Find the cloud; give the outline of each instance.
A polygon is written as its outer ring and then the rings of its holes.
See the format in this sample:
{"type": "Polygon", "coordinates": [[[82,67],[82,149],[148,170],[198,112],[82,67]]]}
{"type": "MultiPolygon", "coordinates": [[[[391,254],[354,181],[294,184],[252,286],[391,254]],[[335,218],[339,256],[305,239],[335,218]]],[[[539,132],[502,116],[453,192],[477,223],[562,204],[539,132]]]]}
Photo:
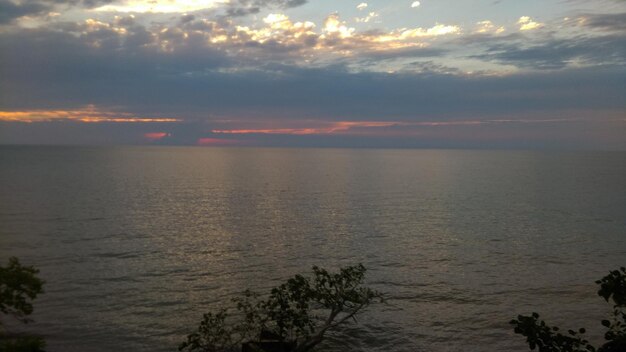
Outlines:
{"type": "Polygon", "coordinates": [[[355,30],[354,28],[350,28],[346,26],[345,22],[341,21],[339,14],[334,13],[326,17],[324,22],[324,26],[323,28],[326,33],[330,35],[335,35],[341,37],[339,38],[344,38],[351,37],[355,30]]]}
{"type": "Polygon", "coordinates": [[[576,40],[551,38],[533,45],[524,42],[491,45],[486,53],[473,56],[482,60],[495,61],[504,64],[511,64],[522,68],[545,69],[561,69],[571,66],[626,65],[626,35],[619,34],[578,38],[576,40]]]}
{"type": "Polygon", "coordinates": [[[0,121],[7,122],[35,123],[39,122],[68,121],[86,123],[164,123],[181,122],[179,118],[159,117],[148,117],[122,112],[116,112],[103,110],[99,109],[92,105],[88,105],[80,110],[40,110],[18,111],[0,111],[0,121]]]}
{"type": "Polygon", "coordinates": [[[623,63],[623,39],[619,33],[572,38],[538,33],[531,37],[521,33],[502,35],[503,28],[487,20],[479,22],[474,29],[467,30],[452,24],[436,24],[430,27],[398,28],[385,31],[378,29],[361,31],[351,27],[336,13],[329,15],[321,26],[309,21],[293,21],[283,13],[269,13],[257,25],[244,26],[231,21],[210,20],[198,14],[178,16],[170,23],[154,23],[142,25],[146,19],[132,15],[115,17],[108,20],[87,19],[79,22],[53,22],[40,28],[8,30],[0,34],[0,49],[7,54],[0,57],[0,69],[7,77],[19,75],[20,67],[29,67],[32,75],[44,80],[58,78],[64,71],[76,80],[79,75],[86,78],[104,76],[125,81],[132,78],[149,79],[157,75],[181,75],[185,77],[202,76],[215,71],[235,73],[260,70],[280,74],[287,66],[320,68],[341,64],[344,70],[373,70],[382,72],[416,70],[424,72],[442,72],[461,75],[468,71],[481,72],[480,65],[485,63],[494,67],[492,73],[500,74],[514,66],[526,69],[560,69],[571,66],[616,65],[623,63]],[[461,60],[469,59],[478,62],[478,69],[467,70],[455,65],[455,54],[461,60]],[[410,58],[441,57],[440,64],[427,66],[410,58]],[[126,68],[111,72],[109,62],[123,62],[126,68]]]}
{"type": "Polygon", "coordinates": [[[165,132],[148,132],[143,134],[144,138],[150,141],[157,141],[171,136],[171,133],[165,132]]]}
{"type": "Polygon", "coordinates": [[[203,0],[178,0],[176,1],[164,0],[142,1],[138,0],[103,0],[98,6],[98,2],[93,2],[93,7],[97,7],[96,10],[103,12],[122,12],[145,13],[186,13],[210,9],[223,9],[226,17],[239,17],[258,13],[263,9],[286,9],[301,6],[306,4],[307,0],[203,0]]]}
{"type": "Polygon", "coordinates": [[[445,50],[430,48],[430,42],[442,37],[459,35],[461,29],[455,26],[439,24],[429,28],[404,28],[387,32],[373,30],[361,32],[349,26],[336,14],[329,15],[321,27],[310,21],[294,22],[283,13],[270,13],[262,19],[262,26],[251,27],[238,25],[229,21],[209,20],[198,15],[184,15],[176,18],[173,24],[152,23],[148,27],[141,24],[144,20],[143,15],[116,16],[107,21],[89,18],[78,22],[55,22],[38,28],[9,30],[0,34],[0,49],[7,54],[0,57],[0,72],[8,77],[18,75],[20,67],[29,67],[32,76],[43,80],[60,78],[61,74],[69,74],[71,78],[107,77],[124,81],[132,79],[149,79],[155,75],[174,74],[188,76],[203,75],[212,70],[228,71],[265,70],[275,64],[290,63],[288,65],[321,67],[338,63],[349,56],[355,65],[364,60],[386,59],[393,55],[399,58],[411,56],[420,57],[442,54],[445,50]],[[110,62],[124,62],[125,68],[110,73],[110,62]]]}
{"type": "MultiPolygon", "coordinates": [[[[379,136],[383,134],[387,136],[402,136],[419,135],[423,128],[445,128],[459,126],[516,125],[531,124],[535,125],[550,124],[567,124],[588,122],[589,119],[576,117],[572,118],[547,118],[485,119],[446,121],[421,121],[417,122],[405,121],[311,121],[304,127],[286,128],[260,128],[238,129],[215,129],[210,132],[219,135],[293,135],[299,136],[314,135],[363,135],[379,136]]],[[[610,122],[626,122],[626,119],[610,118],[610,122]]],[[[592,121],[598,122],[598,119],[592,121]]],[[[284,123],[289,125],[288,121],[284,123]]]]}
{"type": "Polygon", "coordinates": [[[517,23],[519,26],[520,31],[526,31],[538,29],[544,26],[542,25],[544,24],[533,21],[529,16],[524,16],[520,17],[517,23]]]}
{"type": "MultiPolygon", "coordinates": [[[[167,14],[81,11],[71,7],[96,8],[126,6],[128,11],[139,2],[121,1],[0,0],[0,104],[0,141],[14,141],[12,135],[29,135],[25,131],[37,132],[44,139],[43,125],[55,131],[56,141],[71,130],[79,134],[74,141],[106,140],[104,133],[123,136],[122,142],[220,145],[226,138],[242,143],[294,142],[297,137],[323,143],[341,135],[357,144],[370,137],[391,136],[406,137],[402,144],[445,131],[510,131],[561,125],[584,134],[579,126],[591,127],[595,121],[614,130],[605,133],[623,138],[623,120],[614,120],[625,112],[626,38],[621,14],[587,14],[570,21],[547,21],[544,25],[528,15],[506,24],[486,19],[463,28],[459,23],[422,22],[412,27],[394,27],[389,24],[360,26],[336,13],[311,20],[304,9],[290,12],[286,9],[306,5],[304,0],[254,0],[165,2],[158,0],[142,11],[171,12],[167,14]],[[62,8],[68,11],[55,18],[43,17],[62,8]],[[254,12],[262,15],[235,19],[254,12]],[[549,30],[531,30],[550,24],[549,30]]],[[[378,13],[361,6],[358,21],[372,23],[378,13]]]]}
{"type": "Polygon", "coordinates": [[[313,135],[336,134],[345,134],[354,133],[354,130],[366,128],[370,128],[391,127],[400,125],[404,125],[406,123],[390,121],[381,122],[375,121],[349,121],[327,122],[322,121],[313,124],[318,126],[299,128],[286,128],[242,129],[212,130],[212,133],[219,134],[233,134],[237,135],[244,134],[272,134],[295,135],[313,135]]]}
{"type": "Polygon", "coordinates": [[[626,13],[616,13],[612,14],[593,14],[584,16],[580,18],[582,24],[588,27],[598,29],[609,31],[626,31],[626,13]]]}
{"type": "Polygon", "coordinates": [[[23,0],[19,1],[11,0],[0,0],[0,25],[10,23],[19,18],[27,16],[30,17],[39,17],[47,15],[52,12],[66,10],[71,7],[94,8],[104,6],[112,2],[114,0],[23,0]]]}
{"type": "MultiPolygon", "coordinates": [[[[267,118],[271,116],[296,119],[315,118],[350,120],[370,120],[427,119],[437,116],[449,118],[477,115],[509,114],[513,112],[560,111],[567,109],[603,110],[626,109],[624,80],[625,74],[622,66],[588,69],[580,68],[534,74],[524,73],[502,76],[476,76],[441,74],[434,69],[426,74],[361,72],[351,72],[343,65],[328,65],[315,68],[300,66],[289,60],[290,52],[282,53],[284,62],[258,62],[248,56],[239,55],[231,57],[207,44],[210,38],[221,35],[223,28],[211,28],[209,33],[169,29],[152,31],[149,40],[126,42],[127,38],[148,29],[129,26],[125,35],[118,29],[94,22],[79,24],[69,33],[30,30],[0,35],[1,64],[0,87],[12,87],[0,94],[0,105],[6,111],[80,111],[88,104],[145,117],[160,117],[210,121],[230,116],[267,118]],[[246,59],[258,64],[251,70],[246,59]]],[[[620,47],[605,39],[605,43],[590,40],[574,49],[567,47],[569,41],[551,42],[531,50],[522,46],[494,46],[484,60],[497,60],[522,66],[559,67],[573,54],[621,58],[626,55],[606,52],[620,47]]],[[[277,16],[272,24],[290,32],[296,26],[301,34],[307,31],[305,24],[286,23],[284,18],[277,16]]],[[[255,33],[250,33],[241,45],[245,45],[255,33]]],[[[199,24],[192,22],[185,25],[194,28],[199,24]]],[[[439,55],[436,50],[427,55],[439,55]]],[[[237,36],[245,33],[239,28],[237,36]]]]}
{"type": "MultiPolygon", "coordinates": [[[[149,112],[173,112],[189,103],[194,115],[213,105],[222,112],[237,106],[235,97],[223,91],[243,89],[242,106],[249,106],[264,99],[278,105],[291,103],[265,94],[264,80],[269,80],[291,92],[313,89],[304,78],[312,72],[324,76],[334,75],[348,81],[356,77],[374,77],[400,89],[404,81],[399,75],[385,79],[387,71],[416,71],[436,77],[447,83],[446,75],[457,75],[461,81],[468,78],[464,70],[456,67],[450,58],[462,47],[475,46],[477,53],[470,56],[470,60],[529,69],[550,70],[590,66],[624,67],[626,37],[616,34],[571,39],[548,36],[533,37],[532,41],[521,33],[505,36],[485,33],[476,39],[455,25],[437,24],[431,27],[401,28],[389,31],[358,31],[351,28],[336,14],[330,15],[323,27],[311,22],[294,22],[284,14],[274,13],[264,17],[261,27],[248,27],[208,20],[199,16],[178,17],[176,25],[154,24],[147,27],[131,16],[117,17],[108,22],[91,19],[74,23],[65,22],[35,29],[23,29],[0,32],[0,86],[13,88],[0,93],[0,105],[15,110],[45,109],[49,110],[76,109],[87,104],[133,106],[133,96],[140,102],[140,111],[154,103],[155,109],[149,112]],[[211,104],[195,102],[206,100],[205,93],[226,99],[208,100],[211,104]],[[256,90],[245,89],[248,80],[255,83],[256,90]],[[291,78],[300,83],[301,87],[287,85],[291,78]],[[381,72],[382,76],[366,76],[367,71],[381,72]],[[213,84],[213,80],[224,83],[223,89],[213,84]],[[165,82],[170,82],[175,89],[169,90],[165,82]],[[412,58],[431,58],[426,62],[412,58]],[[204,92],[205,83],[211,88],[204,92]],[[350,76],[362,72],[364,76],[350,76]]],[[[309,92],[311,101],[320,94],[320,89],[309,92]]],[[[345,88],[357,92],[363,89],[357,85],[345,88]]],[[[308,96],[304,95],[293,99],[308,102],[308,96]]],[[[425,77],[408,75],[425,83],[425,77]]]]}
{"type": "MultiPolygon", "coordinates": [[[[440,24],[427,28],[404,28],[388,32],[374,31],[360,32],[346,24],[337,13],[330,14],[324,21],[323,25],[319,31],[316,24],[308,21],[302,22],[292,22],[285,14],[273,13],[263,18],[265,28],[253,28],[246,26],[236,26],[234,31],[221,31],[219,42],[226,46],[240,46],[240,50],[249,50],[256,49],[257,55],[265,48],[267,53],[275,56],[287,53],[324,62],[337,57],[345,57],[359,55],[376,55],[383,51],[396,51],[402,48],[423,48],[427,46],[427,41],[439,37],[461,34],[461,30],[458,26],[440,24]]],[[[369,21],[377,16],[376,12],[371,14],[362,21],[369,21]]]]}
{"type": "Polygon", "coordinates": [[[135,0],[125,0],[127,1],[116,2],[104,5],[95,9],[97,11],[101,11],[105,12],[110,11],[116,12],[153,13],[184,13],[213,8],[225,2],[227,0],[176,0],[178,1],[160,0],[145,1],[135,0]]]}
{"type": "Polygon", "coordinates": [[[485,34],[486,33],[493,33],[498,34],[502,33],[506,30],[504,26],[496,26],[492,21],[488,20],[483,20],[485,21],[480,21],[476,23],[475,33],[485,34]]]}
{"type": "Polygon", "coordinates": [[[229,17],[239,17],[259,13],[263,8],[276,9],[286,9],[298,7],[306,4],[308,0],[234,0],[229,2],[226,8],[226,12],[229,17]]]}
{"type": "Polygon", "coordinates": [[[203,138],[198,138],[196,142],[196,145],[203,146],[226,146],[241,145],[246,144],[241,141],[232,139],[217,138],[205,137],[201,137],[203,138]]]}
{"type": "Polygon", "coordinates": [[[400,33],[400,38],[430,37],[447,35],[452,34],[460,34],[461,30],[460,26],[440,24],[436,24],[435,26],[428,28],[424,28],[420,27],[398,31],[400,33]]]}
{"type": "MultiPolygon", "coordinates": [[[[500,135],[526,128],[533,133],[551,128],[555,124],[562,126],[559,130],[585,136],[594,123],[612,127],[613,132],[606,132],[605,141],[617,141],[625,122],[611,122],[607,119],[623,118],[626,73],[621,68],[573,69],[501,76],[469,76],[431,72],[427,74],[401,73],[349,72],[339,65],[313,69],[286,65],[276,65],[253,71],[227,71],[222,65],[201,67],[177,50],[170,52],[153,51],[137,65],[133,56],[118,54],[103,60],[85,60],[85,50],[99,50],[80,46],[69,47],[61,41],[54,41],[46,49],[57,47],[65,56],[42,55],[41,62],[31,59],[25,68],[11,64],[11,75],[0,75],[0,86],[13,88],[0,96],[0,104],[5,112],[27,112],[27,118],[46,117],[42,112],[54,111],[54,119],[49,117],[43,122],[26,124],[34,127],[16,127],[16,122],[0,122],[0,141],[18,141],[15,136],[39,136],[39,126],[53,136],[41,135],[40,142],[70,142],[117,141],[127,143],[145,141],[144,133],[171,133],[153,143],[196,144],[200,138],[219,138],[219,131],[250,130],[251,134],[227,134],[234,140],[257,145],[311,145],[454,146],[449,133],[459,133],[458,141],[482,131],[497,130],[500,135]],[[175,118],[181,121],[133,123],[112,120],[120,118],[175,118]],[[78,123],[77,118],[85,115],[98,118],[99,123],[78,123]],[[36,73],[29,69],[30,63],[48,63],[38,67],[36,73]],[[325,139],[344,133],[346,140],[325,139]],[[259,129],[283,131],[259,135],[259,129]],[[85,130],[75,125],[94,125],[93,129],[85,130]],[[85,104],[96,104],[91,114],[85,104]],[[318,129],[318,133],[306,134],[307,129],[318,129]],[[323,129],[336,131],[324,134],[323,129]],[[552,119],[567,119],[568,123],[552,119]]],[[[466,145],[485,145],[486,135],[479,139],[466,145]]],[[[24,57],[19,51],[10,55],[24,57]]]]}
{"type": "Polygon", "coordinates": [[[359,3],[356,7],[359,11],[363,10],[368,7],[368,4],[363,2],[361,3],[359,3]]]}
{"type": "Polygon", "coordinates": [[[47,13],[53,9],[52,5],[48,3],[36,1],[30,1],[18,2],[16,3],[10,0],[0,0],[0,24],[6,24],[25,16],[39,16],[47,13]]]}
{"type": "Polygon", "coordinates": [[[367,16],[359,18],[355,18],[355,21],[361,23],[367,23],[374,19],[375,18],[379,17],[379,14],[373,11],[367,14],[367,16]]]}
{"type": "Polygon", "coordinates": [[[414,1],[413,3],[412,1],[411,8],[416,8],[420,6],[421,5],[420,1],[414,1]]]}

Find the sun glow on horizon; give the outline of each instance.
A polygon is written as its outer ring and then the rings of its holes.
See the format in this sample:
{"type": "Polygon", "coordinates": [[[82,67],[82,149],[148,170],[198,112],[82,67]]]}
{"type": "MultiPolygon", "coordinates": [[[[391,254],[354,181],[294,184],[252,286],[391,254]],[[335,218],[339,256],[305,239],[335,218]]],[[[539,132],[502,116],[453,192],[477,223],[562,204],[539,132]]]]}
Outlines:
{"type": "Polygon", "coordinates": [[[124,112],[115,112],[100,110],[93,105],[89,105],[84,108],[77,110],[39,110],[17,111],[0,111],[0,121],[9,122],[35,123],[40,122],[69,121],[87,123],[152,123],[157,122],[164,123],[181,122],[182,120],[177,118],[161,117],[144,117],[124,112]]]}
{"type": "MultiPolygon", "coordinates": [[[[254,128],[214,129],[210,132],[217,134],[243,135],[250,134],[287,135],[346,135],[350,134],[369,135],[376,135],[381,133],[381,129],[388,128],[385,133],[394,132],[399,135],[405,135],[407,132],[406,128],[415,127],[432,127],[465,126],[495,125],[504,124],[532,124],[580,122],[584,120],[579,118],[539,118],[535,119],[525,118],[518,119],[451,120],[433,121],[349,121],[327,122],[312,122],[312,124],[319,124],[314,127],[254,128]],[[405,127],[399,130],[398,127],[405,127]]],[[[606,121],[620,122],[624,120],[611,119],[606,121]]]]}
{"type": "Polygon", "coordinates": [[[347,132],[352,129],[362,127],[360,128],[375,127],[388,127],[400,124],[399,122],[380,122],[358,121],[341,121],[326,123],[328,126],[318,127],[292,128],[280,128],[258,129],[215,129],[210,132],[217,134],[275,134],[298,135],[334,134],[338,134],[347,132]]]}

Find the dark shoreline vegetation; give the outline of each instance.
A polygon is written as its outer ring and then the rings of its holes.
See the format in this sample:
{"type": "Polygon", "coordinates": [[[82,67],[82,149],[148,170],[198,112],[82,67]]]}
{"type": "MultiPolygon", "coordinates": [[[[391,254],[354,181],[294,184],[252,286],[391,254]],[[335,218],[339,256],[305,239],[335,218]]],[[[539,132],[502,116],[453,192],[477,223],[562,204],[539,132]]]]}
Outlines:
{"type": "MultiPolygon", "coordinates": [[[[6,267],[0,266],[0,312],[4,315],[1,317],[8,316],[13,318],[20,322],[26,324],[32,321],[28,316],[31,315],[34,309],[32,302],[39,294],[43,293],[43,286],[45,282],[38,277],[39,270],[31,266],[22,266],[17,258],[11,257],[6,267]]],[[[45,342],[43,338],[36,336],[13,334],[6,330],[0,319],[0,352],[34,352],[43,351],[45,346],[45,342]]]]}
{"type": "Polygon", "coordinates": [[[613,270],[606,276],[596,282],[600,287],[597,294],[608,302],[613,301],[613,315],[610,320],[602,320],[601,324],[609,330],[604,333],[605,343],[599,347],[596,347],[583,337],[587,329],[581,328],[576,331],[567,329],[567,334],[562,334],[560,328],[547,325],[545,321],[539,319],[539,313],[534,313],[530,316],[520,315],[509,323],[514,326],[515,333],[525,336],[531,350],[538,348],[539,352],[626,352],[626,268],[622,267],[618,270],[613,270]]]}
{"type": "Polygon", "coordinates": [[[216,313],[205,314],[196,333],[190,334],[185,342],[180,345],[179,351],[236,351],[243,344],[242,351],[267,351],[308,352],[322,341],[326,332],[333,330],[343,323],[352,320],[356,321],[356,316],[375,301],[383,302],[383,294],[362,285],[366,269],[361,264],[340,269],[338,273],[330,273],[324,269],[313,267],[313,278],[308,278],[301,275],[296,275],[277,287],[272,289],[268,297],[264,299],[257,293],[247,291],[240,297],[234,298],[236,316],[229,316],[228,310],[223,309],[216,313]]]}
{"type": "MultiPolygon", "coordinates": [[[[384,295],[363,285],[366,269],[362,264],[342,268],[335,274],[314,265],[312,278],[298,274],[273,289],[266,298],[247,289],[241,296],[232,299],[235,308],[229,309],[222,308],[217,313],[205,313],[196,331],[188,335],[186,340],[179,345],[178,351],[223,352],[303,352],[311,351],[322,342],[326,333],[349,321],[357,322],[356,316],[364,311],[371,303],[384,302],[384,295]]],[[[542,352],[626,352],[626,268],[621,267],[595,282],[600,286],[597,294],[607,302],[613,302],[613,312],[611,318],[600,321],[607,330],[604,335],[606,341],[598,347],[590,343],[584,336],[586,329],[569,330],[563,335],[560,328],[549,326],[535,311],[529,316],[521,315],[510,321],[515,333],[525,337],[530,349],[542,352]]],[[[32,321],[29,317],[33,311],[33,300],[43,292],[44,281],[37,276],[40,271],[32,266],[23,266],[16,257],[11,257],[6,267],[0,266],[0,313],[25,324],[32,321]]],[[[43,352],[46,345],[42,337],[8,332],[0,319],[0,352],[43,352]]]]}

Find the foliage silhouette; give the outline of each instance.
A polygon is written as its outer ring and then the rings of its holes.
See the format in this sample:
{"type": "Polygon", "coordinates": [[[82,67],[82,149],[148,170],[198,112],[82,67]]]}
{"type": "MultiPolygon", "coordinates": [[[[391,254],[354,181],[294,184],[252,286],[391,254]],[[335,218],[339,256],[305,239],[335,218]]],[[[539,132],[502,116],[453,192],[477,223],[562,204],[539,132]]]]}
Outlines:
{"type": "Polygon", "coordinates": [[[366,269],[362,264],[343,268],[337,273],[331,273],[326,270],[314,266],[312,278],[296,275],[277,287],[273,288],[266,299],[251,291],[245,291],[241,297],[234,298],[235,308],[230,311],[223,309],[215,313],[205,313],[196,333],[188,335],[187,340],[179,346],[179,351],[199,351],[208,352],[237,351],[243,343],[243,349],[261,351],[268,349],[280,351],[303,352],[311,350],[322,341],[326,333],[349,320],[356,320],[355,316],[375,301],[383,301],[382,294],[362,285],[366,269]]]}
{"type": "Polygon", "coordinates": [[[43,348],[45,347],[45,342],[43,338],[34,336],[16,336],[12,337],[5,337],[0,340],[0,352],[44,352],[43,348]]]}
{"type": "Polygon", "coordinates": [[[26,317],[33,312],[32,300],[36,298],[38,294],[43,293],[43,286],[44,282],[36,276],[40,271],[31,266],[22,266],[17,258],[11,256],[7,267],[0,267],[0,312],[12,316],[25,323],[31,321],[26,317]]]}
{"type": "MultiPolygon", "coordinates": [[[[17,258],[11,257],[7,266],[5,267],[0,266],[0,312],[4,314],[12,317],[23,323],[27,323],[31,321],[28,317],[33,311],[33,307],[32,302],[39,294],[43,293],[43,287],[44,281],[37,277],[39,270],[31,266],[22,266],[17,258]]],[[[5,331],[0,331],[0,352],[35,352],[42,351],[45,346],[45,342],[41,337],[23,336],[9,336],[5,331]]],[[[0,321],[0,328],[4,327],[0,321]]]]}
{"type": "Polygon", "coordinates": [[[510,322],[514,327],[515,333],[525,336],[531,350],[538,348],[539,352],[626,352],[626,268],[622,267],[618,270],[613,270],[606,276],[596,282],[600,287],[597,294],[608,302],[613,300],[613,315],[612,320],[602,320],[601,324],[609,330],[604,335],[606,342],[598,348],[590,344],[583,336],[585,332],[584,327],[577,331],[569,330],[567,335],[561,334],[559,327],[550,327],[543,320],[539,320],[539,314],[533,312],[531,316],[520,315],[510,322]]]}

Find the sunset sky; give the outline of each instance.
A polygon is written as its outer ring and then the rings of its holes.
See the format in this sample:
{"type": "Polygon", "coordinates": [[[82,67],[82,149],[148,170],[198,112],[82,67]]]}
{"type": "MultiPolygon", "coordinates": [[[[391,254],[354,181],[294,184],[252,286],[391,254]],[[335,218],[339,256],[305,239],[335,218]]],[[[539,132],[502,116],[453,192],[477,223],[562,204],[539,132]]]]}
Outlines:
{"type": "Polygon", "coordinates": [[[626,0],[425,0],[421,1],[389,0],[151,0],[0,0],[0,144],[143,144],[152,145],[482,148],[529,148],[626,150],[626,0]]]}

